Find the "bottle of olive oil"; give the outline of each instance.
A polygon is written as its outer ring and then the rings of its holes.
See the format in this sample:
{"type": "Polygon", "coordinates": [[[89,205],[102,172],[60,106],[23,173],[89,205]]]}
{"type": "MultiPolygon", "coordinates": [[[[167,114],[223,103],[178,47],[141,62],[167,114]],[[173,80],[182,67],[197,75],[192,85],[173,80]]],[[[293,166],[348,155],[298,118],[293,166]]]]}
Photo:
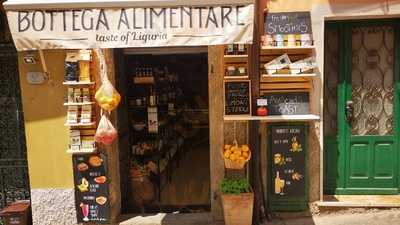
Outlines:
{"type": "Polygon", "coordinates": [[[275,183],[274,181],[275,187],[275,194],[280,194],[282,190],[281,189],[281,181],[279,173],[279,171],[277,171],[276,174],[275,183]]]}

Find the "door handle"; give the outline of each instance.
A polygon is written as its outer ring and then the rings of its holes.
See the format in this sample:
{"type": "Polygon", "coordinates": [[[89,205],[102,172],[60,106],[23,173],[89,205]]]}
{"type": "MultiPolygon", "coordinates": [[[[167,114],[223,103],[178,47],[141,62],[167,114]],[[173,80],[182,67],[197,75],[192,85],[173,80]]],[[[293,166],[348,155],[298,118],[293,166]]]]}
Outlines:
{"type": "Polygon", "coordinates": [[[353,121],[354,117],[354,105],[353,101],[348,101],[346,102],[345,111],[346,120],[349,124],[350,123],[353,121]]]}

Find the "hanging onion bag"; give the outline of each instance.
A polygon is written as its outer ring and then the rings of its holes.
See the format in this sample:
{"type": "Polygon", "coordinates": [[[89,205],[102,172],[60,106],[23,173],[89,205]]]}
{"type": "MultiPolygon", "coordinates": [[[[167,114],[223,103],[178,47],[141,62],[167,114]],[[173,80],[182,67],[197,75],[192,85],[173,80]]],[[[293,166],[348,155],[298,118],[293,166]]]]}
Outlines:
{"type": "Polygon", "coordinates": [[[117,131],[107,117],[106,114],[103,114],[99,123],[97,130],[96,129],[95,140],[96,142],[105,144],[106,145],[111,145],[114,140],[117,136],[117,131]]]}

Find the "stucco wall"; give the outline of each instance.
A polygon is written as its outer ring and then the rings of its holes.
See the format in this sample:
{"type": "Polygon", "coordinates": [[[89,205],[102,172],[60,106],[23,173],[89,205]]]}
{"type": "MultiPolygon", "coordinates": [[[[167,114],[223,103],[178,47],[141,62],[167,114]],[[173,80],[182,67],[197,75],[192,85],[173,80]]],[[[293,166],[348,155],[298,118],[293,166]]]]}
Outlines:
{"type": "Polygon", "coordinates": [[[67,89],[62,83],[64,78],[64,63],[65,55],[64,51],[46,51],[45,56],[50,75],[50,81],[40,85],[27,84],[26,72],[38,71],[43,72],[37,52],[35,52],[35,56],[37,63],[33,65],[23,63],[23,56],[28,53],[19,53],[19,67],[22,99],[25,123],[28,161],[30,180],[30,185],[32,189],[41,188],[73,188],[72,164],[71,156],[65,153],[68,147],[69,128],[64,126],[66,114],[66,108],[63,104],[67,89]]]}

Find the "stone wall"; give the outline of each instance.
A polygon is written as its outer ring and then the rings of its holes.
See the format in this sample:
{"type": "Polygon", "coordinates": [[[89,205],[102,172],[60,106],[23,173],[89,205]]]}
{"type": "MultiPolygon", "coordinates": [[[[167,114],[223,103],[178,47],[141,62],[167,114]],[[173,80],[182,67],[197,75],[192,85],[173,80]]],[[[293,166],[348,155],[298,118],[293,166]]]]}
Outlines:
{"type": "Polygon", "coordinates": [[[49,188],[47,189],[31,189],[31,199],[32,209],[33,225],[72,225],[77,224],[76,215],[74,196],[74,189],[61,189],[49,188]]]}

